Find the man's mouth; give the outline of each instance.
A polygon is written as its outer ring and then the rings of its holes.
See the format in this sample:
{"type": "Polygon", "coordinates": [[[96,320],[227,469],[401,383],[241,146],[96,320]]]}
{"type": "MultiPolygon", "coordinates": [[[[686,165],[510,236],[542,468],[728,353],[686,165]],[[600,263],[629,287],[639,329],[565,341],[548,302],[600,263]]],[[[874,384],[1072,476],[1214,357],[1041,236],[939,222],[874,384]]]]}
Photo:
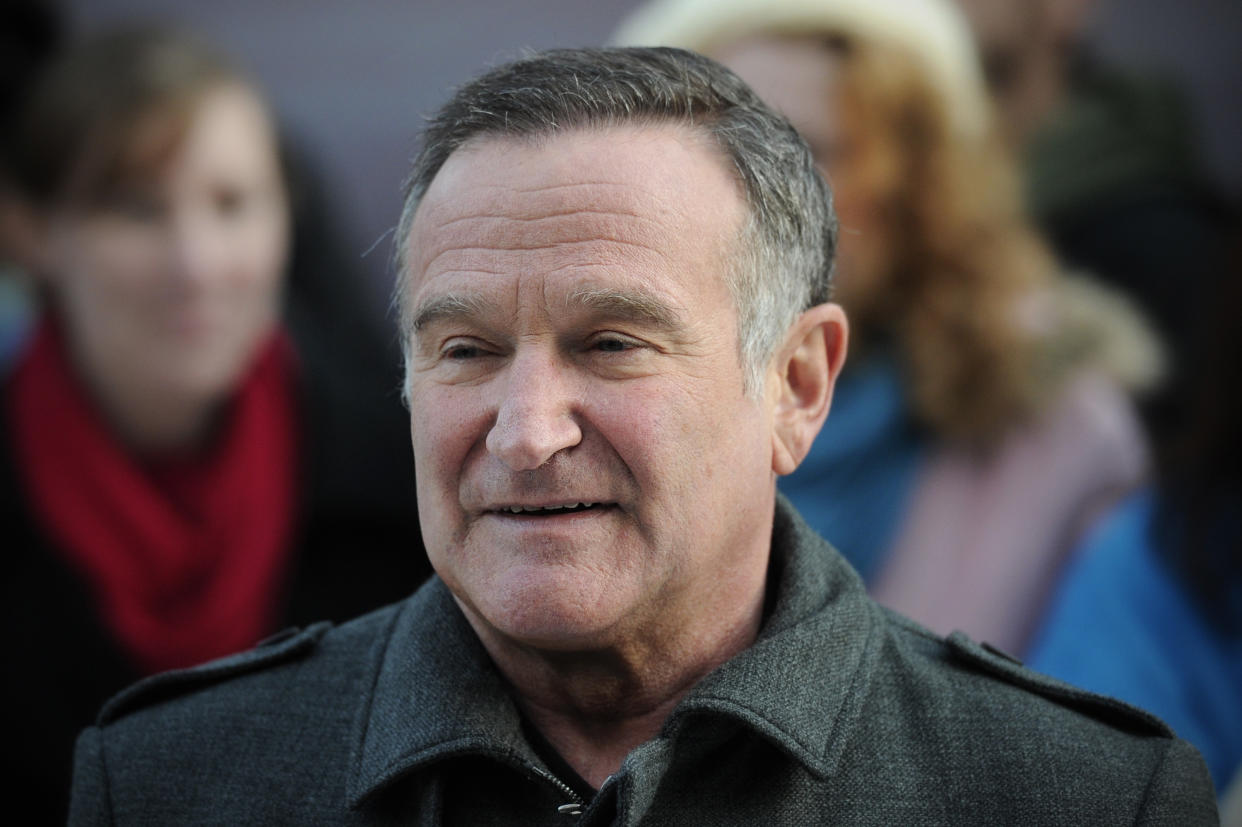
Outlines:
{"type": "Polygon", "coordinates": [[[605,508],[610,504],[595,502],[577,502],[563,504],[543,506],[529,506],[525,505],[503,506],[494,510],[499,513],[535,517],[553,516],[578,513],[593,509],[605,508]]]}

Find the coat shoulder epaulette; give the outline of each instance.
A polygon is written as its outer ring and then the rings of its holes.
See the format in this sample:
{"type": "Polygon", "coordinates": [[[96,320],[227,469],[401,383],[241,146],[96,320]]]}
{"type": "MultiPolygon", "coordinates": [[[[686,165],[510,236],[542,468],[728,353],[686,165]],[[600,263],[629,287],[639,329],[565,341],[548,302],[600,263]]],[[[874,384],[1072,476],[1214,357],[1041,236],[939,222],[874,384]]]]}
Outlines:
{"type": "Polygon", "coordinates": [[[960,631],[954,631],[945,640],[952,657],[1001,680],[1045,697],[1062,706],[1070,708],[1115,727],[1135,734],[1174,737],[1172,730],[1156,716],[1119,700],[1087,691],[1025,667],[1018,658],[986,643],[978,643],[960,631]]]}
{"type": "Polygon", "coordinates": [[[322,637],[333,624],[329,622],[320,622],[304,628],[289,628],[262,641],[252,649],[190,668],[170,671],[148,677],[125,689],[105,703],[96,720],[97,727],[107,725],[135,711],[226,680],[305,657],[314,651],[322,637]]]}

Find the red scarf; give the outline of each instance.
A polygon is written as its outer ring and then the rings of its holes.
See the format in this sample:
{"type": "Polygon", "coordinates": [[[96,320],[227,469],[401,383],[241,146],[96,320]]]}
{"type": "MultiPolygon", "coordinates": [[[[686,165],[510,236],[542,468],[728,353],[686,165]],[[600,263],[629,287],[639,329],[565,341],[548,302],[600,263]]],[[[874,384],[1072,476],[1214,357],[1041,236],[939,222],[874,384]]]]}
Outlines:
{"type": "Polygon", "coordinates": [[[139,668],[148,673],[187,666],[251,646],[271,629],[289,555],[296,502],[296,426],[293,349],[283,333],[276,333],[258,354],[238,390],[210,450],[200,458],[161,465],[139,461],[123,448],[97,413],[70,366],[58,325],[45,319],[12,379],[7,400],[17,469],[35,513],[59,554],[91,584],[102,620],[139,668]]]}

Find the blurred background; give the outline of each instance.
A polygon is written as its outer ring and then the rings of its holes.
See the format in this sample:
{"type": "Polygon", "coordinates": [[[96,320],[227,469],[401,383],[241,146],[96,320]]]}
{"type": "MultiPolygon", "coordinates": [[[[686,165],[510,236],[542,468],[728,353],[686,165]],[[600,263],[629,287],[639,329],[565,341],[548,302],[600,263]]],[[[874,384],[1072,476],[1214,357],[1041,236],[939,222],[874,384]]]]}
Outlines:
{"type": "MultiPolygon", "coordinates": [[[[303,0],[296,5],[229,0],[66,0],[64,6],[73,34],[136,18],[173,22],[187,26],[233,54],[255,73],[293,137],[320,167],[329,191],[339,199],[337,214],[348,244],[362,257],[377,303],[386,300],[390,247],[387,237],[371,249],[394,223],[399,205],[399,186],[423,118],[445,99],[450,88],[522,49],[601,44],[639,3],[632,0],[527,0],[518,4],[499,0],[353,0],[303,0]]],[[[1158,67],[1183,84],[1197,125],[1202,158],[1224,193],[1236,202],[1242,197],[1242,55],[1242,4],[1235,0],[1100,0],[1092,11],[1087,36],[1090,46],[1103,56],[1140,67],[1158,67]]]]}

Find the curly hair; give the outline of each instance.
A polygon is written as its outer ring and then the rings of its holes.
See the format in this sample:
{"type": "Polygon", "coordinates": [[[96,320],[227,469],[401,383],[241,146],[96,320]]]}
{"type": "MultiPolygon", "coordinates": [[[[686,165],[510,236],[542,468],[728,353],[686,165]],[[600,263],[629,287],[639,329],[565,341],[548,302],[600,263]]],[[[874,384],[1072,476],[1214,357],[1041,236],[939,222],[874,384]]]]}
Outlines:
{"type": "Polygon", "coordinates": [[[1053,259],[1024,216],[1016,173],[997,138],[988,134],[971,141],[951,129],[942,97],[925,80],[917,62],[891,45],[834,35],[827,42],[841,61],[840,103],[865,135],[881,135],[894,145],[899,165],[887,201],[891,232],[891,268],[882,277],[876,307],[854,321],[864,337],[890,340],[905,371],[915,417],[940,437],[986,443],[998,437],[1010,424],[1032,415],[1049,396],[1050,385],[1062,380],[1065,365],[1050,334],[1058,322],[1051,299],[1057,270],[1053,259]]]}

